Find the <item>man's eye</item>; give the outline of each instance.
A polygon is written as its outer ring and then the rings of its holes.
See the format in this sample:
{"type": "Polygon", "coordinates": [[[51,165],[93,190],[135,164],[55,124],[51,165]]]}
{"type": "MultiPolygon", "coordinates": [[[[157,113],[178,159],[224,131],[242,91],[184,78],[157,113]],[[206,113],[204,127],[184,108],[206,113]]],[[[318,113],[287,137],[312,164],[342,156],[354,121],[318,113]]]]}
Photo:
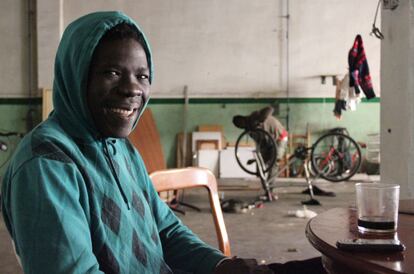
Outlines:
{"type": "Polygon", "coordinates": [[[105,75],[113,77],[117,76],[120,74],[118,72],[110,70],[104,72],[105,74],[105,75]]]}
{"type": "Polygon", "coordinates": [[[149,76],[145,74],[138,74],[137,77],[140,81],[141,80],[149,79],[149,76]]]}

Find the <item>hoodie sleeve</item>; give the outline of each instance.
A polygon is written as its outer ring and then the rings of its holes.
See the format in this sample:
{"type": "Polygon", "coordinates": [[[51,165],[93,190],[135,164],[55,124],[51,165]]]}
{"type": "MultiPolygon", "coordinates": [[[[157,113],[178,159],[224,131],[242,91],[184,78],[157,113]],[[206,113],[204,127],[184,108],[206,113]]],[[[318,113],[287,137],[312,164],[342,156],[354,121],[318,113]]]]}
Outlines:
{"type": "Polygon", "coordinates": [[[6,222],[10,228],[15,247],[25,273],[101,273],[97,260],[92,251],[92,247],[87,212],[83,209],[87,200],[82,193],[86,193],[81,182],[82,178],[75,165],[41,158],[36,158],[24,164],[12,178],[9,191],[5,196],[5,205],[10,215],[6,216],[6,222]]]}
{"type": "Polygon", "coordinates": [[[200,274],[208,274],[213,273],[215,267],[225,256],[218,250],[206,244],[178,219],[165,202],[160,199],[151,182],[148,175],[147,180],[148,197],[152,208],[153,214],[157,224],[159,234],[163,247],[165,262],[175,271],[181,271],[200,274]]]}

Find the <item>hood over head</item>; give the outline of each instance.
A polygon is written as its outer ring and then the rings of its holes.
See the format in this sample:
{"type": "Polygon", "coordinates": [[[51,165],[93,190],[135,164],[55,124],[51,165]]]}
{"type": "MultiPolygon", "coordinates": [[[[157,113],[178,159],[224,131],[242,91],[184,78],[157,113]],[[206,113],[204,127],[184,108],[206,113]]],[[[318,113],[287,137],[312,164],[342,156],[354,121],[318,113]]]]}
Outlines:
{"type": "MultiPolygon", "coordinates": [[[[148,65],[150,70],[150,83],[152,83],[153,77],[153,66],[151,50],[147,39],[136,22],[122,12],[113,11],[111,12],[97,12],[85,15],[74,21],[65,29],[59,45],[55,61],[55,71],[53,87],[53,95],[54,115],[57,115],[65,128],[71,132],[74,136],[86,139],[90,139],[98,136],[98,132],[95,126],[87,104],[87,88],[89,68],[93,54],[100,40],[105,33],[117,25],[122,23],[126,23],[135,27],[137,32],[143,37],[144,42],[143,46],[147,56],[148,65]]],[[[145,105],[141,110],[140,116],[145,109],[145,105]]],[[[138,118],[134,125],[134,128],[138,122],[138,118]]]]}

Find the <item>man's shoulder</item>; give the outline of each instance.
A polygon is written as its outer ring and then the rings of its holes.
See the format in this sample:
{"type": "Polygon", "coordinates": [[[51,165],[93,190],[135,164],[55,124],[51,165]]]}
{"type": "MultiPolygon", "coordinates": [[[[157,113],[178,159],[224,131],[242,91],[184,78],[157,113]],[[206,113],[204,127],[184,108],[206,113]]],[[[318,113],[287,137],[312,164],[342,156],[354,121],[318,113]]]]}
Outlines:
{"type": "Polygon", "coordinates": [[[60,125],[54,120],[48,119],[40,124],[29,134],[28,139],[26,144],[27,148],[33,152],[40,147],[51,146],[62,149],[75,145],[76,141],[73,137],[66,133],[60,125]]]}
{"type": "Polygon", "coordinates": [[[65,132],[63,128],[61,127],[59,122],[53,119],[48,119],[40,123],[30,134],[32,139],[33,138],[42,138],[46,140],[51,140],[58,142],[61,140],[71,139],[69,135],[65,132]]]}
{"type": "Polygon", "coordinates": [[[72,150],[71,147],[75,145],[75,141],[69,136],[56,124],[47,120],[40,124],[23,138],[15,151],[10,164],[15,170],[31,160],[38,158],[51,158],[67,163],[71,162],[69,157],[66,152],[72,150]]]}

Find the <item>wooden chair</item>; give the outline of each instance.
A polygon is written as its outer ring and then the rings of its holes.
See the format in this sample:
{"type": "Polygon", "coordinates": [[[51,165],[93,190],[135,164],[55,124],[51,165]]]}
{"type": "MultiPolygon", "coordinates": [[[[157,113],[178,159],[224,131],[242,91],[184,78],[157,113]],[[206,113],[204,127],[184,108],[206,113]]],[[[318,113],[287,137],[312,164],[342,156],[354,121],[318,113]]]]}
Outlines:
{"type": "Polygon", "coordinates": [[[200,187],[207,189],[211,208],[218,240],[219,249],[227,256],[231,256],[230,245],[219,200],[217,188],[217,182],[215,177],[211,171],[205,168],[191,167],[180,168],[157,171],[150,174],[150,177],[157,192],[172,190],[184,189],[200,187]]]}
{"type": "Polygon", "coordinates": [[[304,145],[306,147],[310,147],[311,145],[311,134],[309,124],[306,125],[306,130],[304,134],[289,134],[288,149],[289,153],[292,154],[296,148],[300,145],[304,145]]]}
{"type": "MultiPolygon", "coordinates": [[[[289,134],[288,141],[288,145],[287,152],[284,159],[284,163],[288,163],[289,158],[294,152],[297,147],[300,146],[310,147],[312,145],[311,142],[311,136],[310,127],[308,123],[306,126],[306,130],[304,134],[289,134]]],[[[304,170],[302,166],[300,166],[296,172],[297,172],[295,176],[304,176],[304,170]]],[[[286,169],[285,174],[286,177],[289,177],[294,174],[290,174],[290,167],[286,169]]]]}

